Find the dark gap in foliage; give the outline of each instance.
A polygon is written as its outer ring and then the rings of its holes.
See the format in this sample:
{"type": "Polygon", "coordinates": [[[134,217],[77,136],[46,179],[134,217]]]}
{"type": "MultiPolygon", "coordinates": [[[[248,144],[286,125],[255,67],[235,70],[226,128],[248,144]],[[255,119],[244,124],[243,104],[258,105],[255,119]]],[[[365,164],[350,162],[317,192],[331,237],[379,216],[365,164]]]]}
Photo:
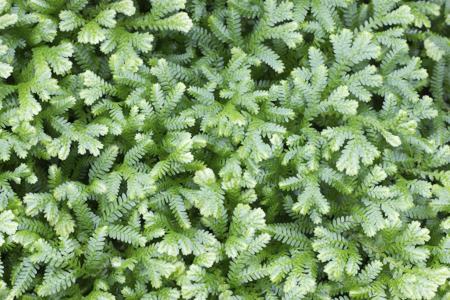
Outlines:
{"type": "Polygon", "coordinates": [[[138,0],[136,1],[137,7],[137,11],[140,13],[146,13],[150,12],[151,6],[151,2],[147,0],[138,0]]]}
{"type": "Polygon", "coordinates": [[[379,111],[383,108],[384,99],[385,98],[381,96],[373,93],[371,101],[371,106],[374,110],[378,112],[379,111]]]}

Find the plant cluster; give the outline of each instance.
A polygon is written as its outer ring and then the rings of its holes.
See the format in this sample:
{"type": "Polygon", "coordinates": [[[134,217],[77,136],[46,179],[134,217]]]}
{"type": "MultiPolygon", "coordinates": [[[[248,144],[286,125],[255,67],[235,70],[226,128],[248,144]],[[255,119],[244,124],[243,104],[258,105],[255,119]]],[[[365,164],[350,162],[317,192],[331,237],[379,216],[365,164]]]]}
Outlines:
{"type": "Polygon", "coordinates": [[[242,300],[450,299],[450,146],[449,116],[450,62],[450,1],[443,0],[0,0],[0,299],[147,300],[203,299],[242,300]]]}

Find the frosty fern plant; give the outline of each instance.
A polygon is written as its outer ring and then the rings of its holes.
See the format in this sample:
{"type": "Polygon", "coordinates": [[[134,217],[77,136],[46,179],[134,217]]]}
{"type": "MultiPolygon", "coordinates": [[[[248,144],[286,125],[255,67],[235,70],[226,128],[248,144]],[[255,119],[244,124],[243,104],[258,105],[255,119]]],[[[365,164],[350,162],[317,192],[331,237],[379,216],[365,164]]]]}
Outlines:
{"type": "Polygon", "coordinates": [[[449,125],[450,1],[440,0],[421,1],[381,0],[0,0],[0,299],[172,300],[177,299],[263,300],[278,299],[344,300],[349,299],[450,299],[450,169],[449,125]]]}

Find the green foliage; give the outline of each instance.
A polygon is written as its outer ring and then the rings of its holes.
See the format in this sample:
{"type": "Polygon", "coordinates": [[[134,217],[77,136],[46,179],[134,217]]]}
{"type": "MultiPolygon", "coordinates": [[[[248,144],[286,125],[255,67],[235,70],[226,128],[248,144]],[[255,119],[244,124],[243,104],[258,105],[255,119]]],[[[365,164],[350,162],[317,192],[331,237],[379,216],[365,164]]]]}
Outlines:
{"type": "Polygon", "coordinates": [[[0,299],[172,300],[179,299],[261,300],[404,299],[450,299],[450,117],[449,113],[450,61],[450,1],[443,0],[51,0],[0,0],[0,299]]]}

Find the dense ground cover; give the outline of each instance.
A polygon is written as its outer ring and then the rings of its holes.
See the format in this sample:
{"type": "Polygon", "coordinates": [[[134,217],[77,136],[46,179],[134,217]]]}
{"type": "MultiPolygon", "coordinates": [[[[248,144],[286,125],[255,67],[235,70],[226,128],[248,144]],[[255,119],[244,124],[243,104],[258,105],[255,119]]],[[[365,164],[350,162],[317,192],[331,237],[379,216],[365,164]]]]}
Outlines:
{"type": "Polygon", "coordinates": [[[449,45],[450,1],[349,0],[0,0],[0,299],[219,299],[223,300],[256,299],[449,299],[450,255],[450,184],[449,45]]]}

